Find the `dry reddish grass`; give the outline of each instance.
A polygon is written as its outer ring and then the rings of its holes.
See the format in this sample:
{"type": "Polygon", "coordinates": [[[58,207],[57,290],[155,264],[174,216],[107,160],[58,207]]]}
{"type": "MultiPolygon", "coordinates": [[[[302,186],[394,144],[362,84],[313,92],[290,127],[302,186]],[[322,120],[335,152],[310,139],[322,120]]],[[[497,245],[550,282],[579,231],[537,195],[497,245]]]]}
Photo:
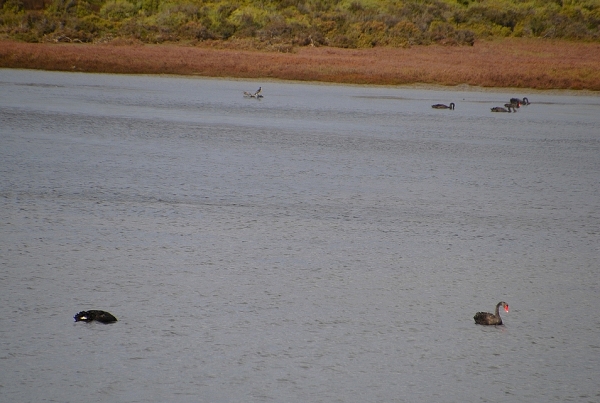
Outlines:
{"type": "Polygon", "coordinates": [[[195,75],[214,77],[270,78],[345,83],[391,85],[421,83],[447,85],[465,84],[488,87],[513,87],[543,89],[577,89],[600,90],[600,44],[528,39],[508,39],[489,42],[480,41],[471,47],[422,46],[403,49],[381,48],[354,50],[331,48],[301,48],[295,53],[273,53],[253,51],[170,45],[146,45],[32,44],[0,40],[0,67],[93,72],[195,75]]]}

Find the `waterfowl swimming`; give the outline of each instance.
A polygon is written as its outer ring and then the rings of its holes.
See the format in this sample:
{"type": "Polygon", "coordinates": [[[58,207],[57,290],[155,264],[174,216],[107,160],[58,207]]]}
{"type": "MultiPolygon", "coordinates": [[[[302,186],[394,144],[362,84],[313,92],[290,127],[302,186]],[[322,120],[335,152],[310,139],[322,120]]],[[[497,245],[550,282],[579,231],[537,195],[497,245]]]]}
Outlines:
{"type": "Polygon", "coordinates": [[[518,108],[521,105],[528,105],[530,104],[528,100],[528,98],[524,97],[522,100],[517,98],[511,98],[510,101],[511,104],[516,104],[518,108]]]}
{"type": "Polygon", "coordinates": [[[261,96],[262,88],[263,87],[259,87],[259,88],[255,93],[251,93],[246,91],[243,92],[244,96],[244,97],[261,98],[264,96],[262,94],[261,96]]]}
{"type": "Polygon", "coordinates": [[[442,104],[438,104],[432,105],[432,108],[439,109],[448,109],[453,110],[455,109],[455,105],[454,103],[450,103],[449,105],[442,104]]]}
{"type": "Polygon", "coordinates": [[[502,325],[502,320],[499,313],[499,307],[502,306],[507,313],[509,311],[509,307],[506,302],[500,301],[496,306],[495,311],[495,315],[487,312],[477,312],[474,317],[475,323],[481,325],[502,325]]]}
{"type": "Polygon", "coordinates": [[[508,113],[512,112],[511,109],[512,108],[516,113],[516,110],[512,104],[506,104],[505,107],[506,105],[508,109],[506,109],[502,107],[495,107],[491,108],[491,111],[494,112],[508,112],[508,113]]]}
{"type": "Polygon", "coordinates": [[[116,322],[117,318],[108,312],[100,310],[90,310],[88,311],[82,311],[76,314],[74,317],[75,322],[81,321],[88,322],[95,320],[105,324],[116,322]]]}

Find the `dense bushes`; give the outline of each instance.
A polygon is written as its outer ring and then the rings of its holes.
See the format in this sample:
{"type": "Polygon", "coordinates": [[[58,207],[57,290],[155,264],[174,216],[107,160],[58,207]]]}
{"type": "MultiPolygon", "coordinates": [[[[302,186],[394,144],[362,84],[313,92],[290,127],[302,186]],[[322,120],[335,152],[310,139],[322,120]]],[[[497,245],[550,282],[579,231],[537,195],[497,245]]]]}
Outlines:
{"type": "Polygon", "coordinates": [[[213,1],[185,0],[0,0],[0,36],[33,42],[50,41],[63,41],[100,42],[120,38],[148,43],[171,41],[199,42],[208,41],[287,51],[295,46],[322,45],[349,48],[363,48],[379,46],[397,47],[424,44],[472,45],[476,38],[509,37],[539,37],[599,41],[600,0],[411,0],[407,1],[381,0],[219,0],[213,1]]]}

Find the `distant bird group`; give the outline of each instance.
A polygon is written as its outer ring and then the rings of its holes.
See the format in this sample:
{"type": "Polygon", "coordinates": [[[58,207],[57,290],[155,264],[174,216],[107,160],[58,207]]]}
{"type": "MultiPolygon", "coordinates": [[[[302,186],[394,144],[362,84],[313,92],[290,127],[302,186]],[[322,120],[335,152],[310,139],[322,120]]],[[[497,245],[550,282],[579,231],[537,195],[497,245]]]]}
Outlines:
{"type": "MultiPolygon", "coordinates": [[[[516,112],[518,107],[519,109],[521,105],[529,105],[530,103],[527,97],[522,98],[524,99],[515,98],[511,98],[509,103],[504,104],[504,107],[492,107],[490,112],[503,112],[507,113],[516,112]]],[[[243,92],[243,96],[246,98],[254,98],[258,99],[263,98],[262,91],[262,87],[259,87],[257,91],[253,93],[246,91],[243,92]]],[[[448,105],[440,103],[432,105],[432,108],[437,109],[445,109],[454,110],[456,105],[452,102],[448,105]]]]}
{"type": "Polygon", "coordinates": [[[255,92],[253,93],[245,91],[243,93],[245,98],[255,98],[260,99],[258,98],[263,98],[263,95],[261,94],[262,90],[262,87],[258,87],[260,88],[255,92]]]}
{"type": "MultiPolygon", "coordinates": [[[[516,98],[511,98],[509,103],[504,104],[504,107],[492,107],[490,112],[505,112],[507,113],[516,112],[519,107],[523,105],[529,105],[530,103],[526,97],[522,99],[516,98]]],[[[441,104],[436,104],[432,105],[432,108],[437,109],[444,109],[455,110],[455,104],[451,103],[448,105],[439,103],[441,104]]]]}
{"type": "Polygon", "coordinates": [[[528,105],[530,104],[528,100],[528,98],[524,97],[523,99],[515,98],[511,98],[509,103],[504,104],[504,108],[502,107],[495,107],[491,108],[492,113],[493,112],[517,112],[517,108],[520,108],[521,105],[528,105]]]}
{"type": "MultiPolygon", "coordinates": [[[[93,321],[97,321],[104,324],[108,324],[117,322],[117,318],[115,316],[108,312],[100,310],[91,310],[87,311],[81,311],[74,316],[75,323],[80,321],[88,323],[93,321]]],[[[481,325],[502,325],[502,320],[499,313],[500,306],[502,306],[506,312],[509,312],[509,306],[506,302],[502,301],[496,305],[494,314],[486,312],[477,312],[474,317],[475,323],[481,325]]]]}
{"type": "MultiPolygon", "coordinates": [[[[78,312],[74,317],[75,322],[88,322],[97,321],[106,324],[117,322],[117,318],[108,312],[100,310],[91,310],[78,312]]],[[[477,312],[474,317],[475,323],[481,325],[502,325],[502,320],[499,313],[500,305],[508,312],[510,308],[506,302],[501,301],[496,306],[494,314],[483,312],[477,312]]],[[[519,99],[517,98],[511,98],[509,103],[505,104],[504,107],[495,107],[491,108],[491,112],[514,112],[522,105],[530,105],[528,98],[519,99]]],[[[258,99],[263,97],[262,93],[262,87],[259,87],[257,91],[253,93],[245,91],[243,93],[244,97],[258,99]]],[[[441,104],[434,104],[431,108],[438,109],[444,109],[455,110],[455,103],[450,103],[449,105],[441,104]]]]}
{"type": "MultiPolygon", "coordinates": [[[[108,324],[117,322],[117,318],[115,316],[108,312],[100,310],[91,310],[87,311],[81,311],[74,316],[75,323],[80,321],[88,323],[93,321],[97,321],[104,324],[108,324]]],[[[500,306],[502,306],[507,313],[509,310],[509,305],[505,302],[501,301],[496,306],[494,314],[486,312],[477,312],[474,317],[475,323],[481,325],[502,325],[502,320],[499,313],[500,306]]]]}

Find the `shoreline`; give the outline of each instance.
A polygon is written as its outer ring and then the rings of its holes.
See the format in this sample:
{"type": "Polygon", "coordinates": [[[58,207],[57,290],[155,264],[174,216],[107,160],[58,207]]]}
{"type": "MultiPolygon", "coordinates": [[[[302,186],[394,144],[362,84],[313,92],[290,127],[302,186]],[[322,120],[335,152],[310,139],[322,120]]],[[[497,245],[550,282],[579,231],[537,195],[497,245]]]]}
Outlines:
{"type": "Polygon", "coordinates": [[[173,45],[146,45],[118,42],[107,44],[28,43],[4,40],[0,42],[0,68],[13,68],[96,73],[137,74],[161,74],[235,79],[280,80],[342,84],[397,86],[438,86],[444,88],[462,87],[466,90],[477,88],[488,90],[494,88],[544,90],[600,91],[600,44],[512,38],[492,41],[480,41],[469,47],[431,45],[400,48],[345,49],[321,47],[302,47],[291,53],[277,53],[260,51],[231,49],[220,47],[173,45]]]}

